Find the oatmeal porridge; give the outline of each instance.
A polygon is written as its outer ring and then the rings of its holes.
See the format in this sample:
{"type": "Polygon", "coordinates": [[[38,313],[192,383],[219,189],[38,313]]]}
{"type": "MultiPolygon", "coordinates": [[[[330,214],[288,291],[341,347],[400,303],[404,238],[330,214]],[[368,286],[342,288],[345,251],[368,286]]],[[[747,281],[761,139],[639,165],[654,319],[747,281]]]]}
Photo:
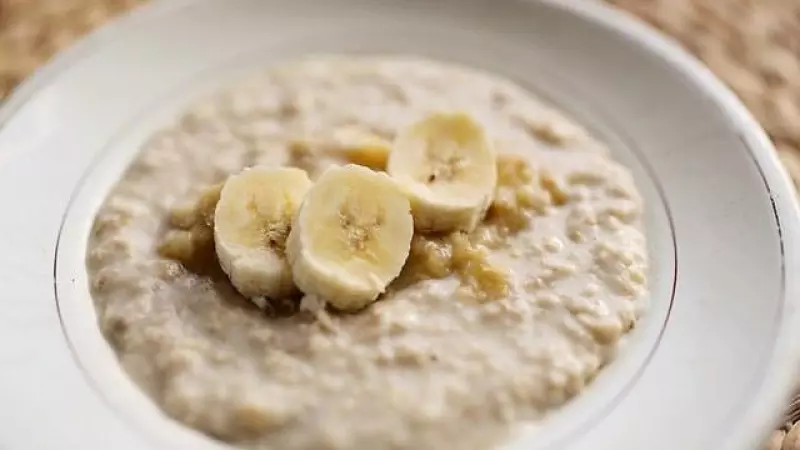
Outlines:
{"type": "MultiPolygon", "coordinates": [[[[330,57],[310,58],[277,66],[245,79],[194,104],[172,124],[153,135],[97,212],[87,251],[87,266],[99,325],[127,373],[171,417],[210,436],[247,449],[490,449],[501,445],[518,426],[537,421],[579,393],[613,357],[621,338],[633,327],[645,304],[648,259],[642,221],[642,202],[629,172],[611,159],[606,148],[582,128],[516,85],[483,72],[411,57],[330,57]],[[400,152],[398,133],[422,117],[442,111],[461,111],[483,127],[497,157],[491,192],[477,222],[459,229],[409,229],[400,272],[372,304],[346,311],[330,306],[324,291],[304,294],[287,277],[277,294],[247,299],[215,241],[215,212],[219,216],[232,175],[248,167],[271,168],[296,167],[303,192],[339,167],[355,164],[374,175],[392,171],[389,152],[400,152]]],[[[269,230],[283,243],[291,228],[269,230]]],[[[411,201],[411,210],[418,225],[418,205],[411,201]]]]}

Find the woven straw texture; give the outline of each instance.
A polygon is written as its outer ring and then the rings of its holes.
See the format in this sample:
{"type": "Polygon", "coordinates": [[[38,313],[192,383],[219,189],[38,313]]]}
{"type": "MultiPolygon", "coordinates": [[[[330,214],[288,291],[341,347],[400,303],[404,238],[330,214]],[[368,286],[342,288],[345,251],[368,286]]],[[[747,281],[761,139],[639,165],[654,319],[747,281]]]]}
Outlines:
{"type": "MultiPolygon", "coordinates": [[[[637,16],[681,42],[686,48],[701,59],[738,94],[770,134],[796,186],[800,187],[800,0],[607,0],[612,4],[637,16]]],[[[16,85],[55,53],[94,28],[147,0],[0,0],[0,101],[4,98],[16,85]]],[[[800,450],[800,412],[800,395],[787,407],[785,422],[764,445],[763,450],[800,450]]]]}

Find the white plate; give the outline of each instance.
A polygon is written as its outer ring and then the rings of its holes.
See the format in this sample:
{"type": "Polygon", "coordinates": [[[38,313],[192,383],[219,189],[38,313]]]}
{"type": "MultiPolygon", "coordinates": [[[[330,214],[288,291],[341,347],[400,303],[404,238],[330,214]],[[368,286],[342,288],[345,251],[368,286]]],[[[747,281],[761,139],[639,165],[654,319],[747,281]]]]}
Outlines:
{"type": "Polygon", "coordinates": [[[0,447],[15,450],[225,448],[163,417],[122,372],[97,328],[83,265],[86,237],[95,209],[148,133],[172,117],[189,99],[224,82],[237,73],[307,52],[415,53],[484,68],[511,77],[572,113],[609,142],[617,157],[631,167],[648,202],[647,223],[654,269],[651,308],[620,357],[580,396],[537,429],[508,444],[512,449],[673,450],[753,450],[772,426],[790,389],[798,354],[797,281],[788,275],[798,273],[798,217],[792,190],[762,130],[729,91],[687,55],[641,25],[596,3],[544,1],[411,0],[193,1],[172,0],[147,7],[98,32],[60,56],[21,87],[0,110],[0,295],[0,447]]]}

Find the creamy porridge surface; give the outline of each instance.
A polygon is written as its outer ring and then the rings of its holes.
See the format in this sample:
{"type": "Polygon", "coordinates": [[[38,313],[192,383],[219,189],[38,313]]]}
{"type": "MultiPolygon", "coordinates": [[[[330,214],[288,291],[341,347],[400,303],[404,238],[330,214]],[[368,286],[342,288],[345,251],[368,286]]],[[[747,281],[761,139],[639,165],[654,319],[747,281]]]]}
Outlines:
{"type": "MultiPolygon", "coordinates": [[[[644,304],[648,260],[642,226],[642,204],[629,172],[609,158],[606,149],[583,129],[513,84],[483,73],[416,58],[318,57],[279,66],[244,80],[192,106],[177,122],[153,135],[98,212],[89,242],[87,265],[100,325],[127,372],[172,417],[212,436],[249,449],[485,449],[500,446],[519,425],[536,421],[581,391],[613,356],[622,336],[632,328],[644,304]],[[532,182],[529,194],[540,201],[524,215],[523,221],[488,250],[488,261],[505,276],[506,288],[498,298],[481,298],[454,274],[423,278],[402,275],[379,301],[358,314],[339,314],[319,307],[320,300],[312,297],[275,300],[263,311],[239,295],[209,257],[192,268],[158,255],[175,206],[194,201],[204,189],[251,165],[298,166],[314,178],[329,165],[348,162],[312,143],[342,127],[356,127],[391,140],[399,128],[426,113],[444,110],[465,110],[483,123],[495,141],[498,153],[524,161],[539,182],[532,182]]],[[[437,252],[448,252],[445,238],[419,237],[414,240],[419,267],[436,263],[437,252]]],[[[501,190],[510,175],[501,171],[494,209],[501,212],[516,192],[501,190]]]]}

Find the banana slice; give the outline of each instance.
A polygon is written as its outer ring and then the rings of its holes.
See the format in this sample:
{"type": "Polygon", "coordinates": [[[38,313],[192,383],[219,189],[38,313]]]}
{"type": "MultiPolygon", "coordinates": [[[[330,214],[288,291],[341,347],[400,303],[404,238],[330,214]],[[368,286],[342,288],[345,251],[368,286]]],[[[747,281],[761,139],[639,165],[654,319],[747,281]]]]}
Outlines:
{"type": "Polygon", "coordinates": [[[423,231],[448,231],[457,230],[472,231],[482,219],[491,203],[497,180],[495,151],[482,126],[464,113],[436,113],[400,131],[394,143],[387,165],[387,172],[409,193],[416,229],[423,231]]]}
{"type": "Polygon", "coordinates": [[[237,290],[260,306],[264,305],[264,298],[281,298],[296,292],[290,267],[285,256],[285,245],[293,217],[312,184],[304,170],[293,168],[277,168],[253,167],[228,178],[223,187],[215,211],[214,228],[215,248],[221,266],[237,290]]]}
{"type": "Polygon", "coordinates": [[[376,300],[390,282],[398,276],[408,256],[413,232],[413,222],[408,198],[389,176],[361,166],[351,165],[330,168],[322,174],[315,185],[307,194],[294,221],[287,243],[287,252],[296,285],[305,293],[321,297],[337,309],[348,311],[361,309],[376,300]]]}

